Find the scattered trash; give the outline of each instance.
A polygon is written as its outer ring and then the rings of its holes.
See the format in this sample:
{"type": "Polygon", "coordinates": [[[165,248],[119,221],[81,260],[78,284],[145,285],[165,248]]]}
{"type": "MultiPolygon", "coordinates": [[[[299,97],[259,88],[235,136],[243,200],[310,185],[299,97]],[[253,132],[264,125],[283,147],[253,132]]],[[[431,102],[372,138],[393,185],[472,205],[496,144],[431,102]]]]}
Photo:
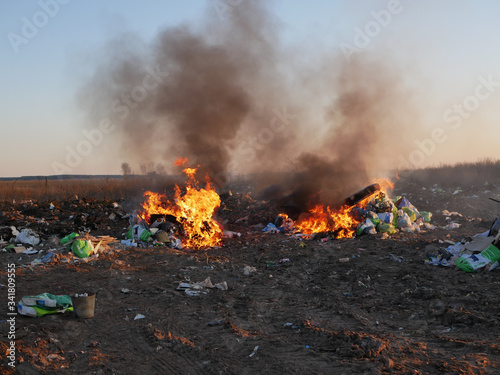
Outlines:
{"type": "Polygon", "coordinates": [[[207,323],[207,326],[215,326],[222,325],[224,321],[224,319],[216,319],[218,320],[213,320],[207,323]]]}
{"type": "Polygon", "coordinates": [[[423,227],[424,229],[431,230],[435,230],[436,228],[436,226],[426,222],[424,222],[423,227]]]}
{"type": "Polygon", "coordinates": [[[380,233],[386,233],[390,235],[397,233],[397,229],[391,224],[382,221],[378,224],[377,229],[380,233]]]}
{"type": "Polygon", "coordinates": [[[389,254],[388,259],[390,259],[396,262],[400,262],[398,263],[404,262],[406,261],[404,257],[400,256],[397,256],[393,254],[389,254]]]}
{"type": "Polygon", "coordinates": [[[259,348],[259,346],[255,346],[252,353],[249,355],[250,358],[254,356],[257,352],[257,351],[259,348]]]}
{"type": "Polygon", "coordinates": [[[223,231],[223,237],[226,238],[230,238],[241,237],[241,233],[237,232],[229,231],[223,231]]]}
{"type": "Polygon", "coordinates": [[[392,212],[380,212],[382,213],[378,213],[377,215],[380,220],[385,223],[392,224],[394,220],[394,213],[392,212]]]}
{"type": "Polygon", "coordinates": [[[412,221],[409,215],[405,212],[403,210],[399,210],[398,212],[398,216],[397,223],[398,228],[405,228],[410,226],[412,222],[412,221]]]}
{"type": "Polygon", "coordinates": [[[71,247],[73,254],[80,258],[85,258],[89,256],[94,253],[94,248],[91,241],[87,240],[74,240],[71,247]]]}
{"type": "Polygon", "coordinates": [[[457,216],[462,217],[462,215],[460,213],[456,212],[450,212],[446,209],[442,211],[442,215],[445,216],[449,217],[453,216],[457,216]]]}
{"type": "Polygon", "coordinates": [[[137,247],[138,245],[134,240],[128,239],[126,240],[121,240],[120,243],[127,246],[133,247],[137,247]]]}
{"type": "Polygon", "coordinates": [[[192,284],[190,285],[195,285],[204,288],[214,288],[214,286],[211,281],[210,277],[207,277],[204,281],[197,283],[192,284]]]}
{"type": "Polygon", "coordinates": [[[36,265],[45,263],[49,263],[54,261],[56,257],[56,253],[51,251],[48,252],[48,253],[44,255],[41,259],[36,259],[30,263],[32,264],[30,265],[36,265]]]}
{"type": "Polygon", "coordinates": [[[474,254],[460,257],[455,261],[455,265],[461,269],[467,272],[473,272],[479,269],[484,267],[489,264],[497,262],[500,260],[500,250],[493,245],[490,245],[479,254],[474,254]]]}
{"type": "Polygon", "coordinates": [[[421,211],[420,214],[421,214],[424,221],[424,223],[429,223],[431,222],[432,214],[431,212],[423,211],[421,211]]]}
{"type": "Polygon", "coordinates": [[[131,227],[127,233],[126,236],[127,239],[131,239],[144,241],[148,241],[152,238],[152,234],[146,227],[142,225],[136,224],[131,227]]]}
{"type": "Polygon", "coordinates": [[[448,230],[452,230],[457,229],[461,226],[459,225],[461,224],[453,222],[451,223],[450,223],[443,227],[443,229],[448,230]]]}
{"type": "Polygon", "coordinates": [[[477,235],[472,238],[472,241],[468,242],[464,245],[465,249],[471,252],[480,252],[482,251],[492,244],[494,240],[494,236],[487,236],[483,235],[477,235]]]}
{"type": "Polygon", "coordinates": [[[300,333],[302,327],[300,325],[292,323],[284,323],[283,327],[292,329],[293,330],[297,333],[300,333]]]}
{"type": "Polygon", "coordinates": [[[356,235],[369,234],[376,234],[376,229],[374,224],[372,220],[368,218],[367,218],[364,224],[361,225],[358,229],[356,233],[356,235]]]}
{"type": "Polygon", "coordinates": [[[199,296],[203,294],[208,294],[208,292],[207,291],[197,290],[187,289],[189,290],[185,290],[185,294],[189,296],[199,296]]]}
{"type": "Polygon", "coordinates": [[[491,227],[488,233],[488,236],[497,236],[500,231],[500,215],[495,221],[491,227]]]}
{"type": "Polygon", "coordinates": [[[27,251],[27,250],[25,246],[13,246],[12,249],[13,249],[15,253],[23,253],[27,251]]]}
{"type": "Polygon", "coordinates": [[[136,320],[142,319],[145,319],[145,316],[142,314],[138,313],[134,318],[134,322],[136,320]]]}
{"type": "Polygon", "coordinates": [[[258,270],[254,267],[250,266],[245,266],[243,269],[243,271],[244,275],[248,276],[249,275],[256,272],[258,270]]]}
{"type": "Polygon", "coordinates": [[[60,242],[62,244],[70,244],[79,234],[75,232],[72,232],[72,233],[62,238],[60,242]]]}
{"type": "Polygon", "coordinates": [[[341,263],[345,263],[350,261],[350,258],[339,258],[339,262],[341,263]]]}
{"type": "Polygon", "coordinates": [[[176,290],[180,291],[184,291],[187,295],[192,296],[198,296],[202,294],[206,294],[209,292],[204,289],[211,289],[215,288],[224,291],[228,289],[228,286],[226,281],[221,282],[214,285],[209,277],[201,282],[194,283],[190,282],[180,282],[176,289],[176,290]]]}
{"type": "Polygon", "coordinates": [[[158,241],[162,243],[168,243],[172,240],[171,239],[169,235],[166,231],[162,230],[158,230],[155,234],[155,239],[158,241]]]}
{"type": "Polygon", "coordinates": [[[221,282],[216,284],[215,285],[216,288],[221,290],[224,291],[228,290],[228,286],[226,281],[221,282]]]}
{"type": "Polygon", "coordinates": [[[272,233],[278,233],[280,232],[278,228],[273,223],[269,223],[266,227],[262,229],[263,232],[272,233]]]}
{"type": "MultiPolygon", "coordinates": [[[[482,269],[489,271],[496,269],[500,260],[500,251],[497,247],[499,244],[500,233],[494,236],[491,229],[483,233],[478,234],[467,240],[462,240],[462,242],[442,241],[438,241],[441,243],[446,243],[450,244],[447,248],[439,247],[432,245],[426,247],[427,252],[425,262],[434,265],[440,265],[449,267],[454,265],[466,272],[473,272],[482,269]]],[[[492,226],[492,229],[498,221],[498,218],[492,226]]]]}
{"type": "Polygon", "coordinates": [[[39,235],[30,229],[23,229],[16,237],[16,242],[28,245],[34,246],[39,245],[40,241],[39,235]]]}
{"type": "Polygon", "coordinates": [[[431,246],[427,248],[426,259],[426,263],[434,265],[440,265],[448,267],[452,265],[451,259],[453,255],[452,252],[444,248],[439,248],[436,246],[431,245],[431,246]]]}
{"type": "Polygon", "coordinates": [[[248,221],[249,217],[249,215],[246,216],[241,218],[240,218],[235,221],[236,224],[240,224],[244,222],[248,221]]]}
{"type": "Polygon", "coordinates": [[[72,299],[67,295],[55,295],[48,293],[44,293],[39,295],[22,297],[21,301],[17,304],[18,312],[22,315],[33,317],[38,317],[49,314],[63,313],[67,311],[73,311],[72,299]]]}

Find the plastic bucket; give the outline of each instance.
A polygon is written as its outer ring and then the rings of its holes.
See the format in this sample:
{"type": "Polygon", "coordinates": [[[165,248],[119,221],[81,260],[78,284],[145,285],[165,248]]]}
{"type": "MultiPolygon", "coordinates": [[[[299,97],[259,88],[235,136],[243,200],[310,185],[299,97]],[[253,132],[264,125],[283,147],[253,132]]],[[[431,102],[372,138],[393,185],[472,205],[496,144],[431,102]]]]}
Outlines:
{"type": "Polygon", "coordinates": [[[95,302],[95,293],[88,293],[88,297],[71,297],[74,311],[75,317],[80,318],[90,318],[94,316],[95,302]]]}

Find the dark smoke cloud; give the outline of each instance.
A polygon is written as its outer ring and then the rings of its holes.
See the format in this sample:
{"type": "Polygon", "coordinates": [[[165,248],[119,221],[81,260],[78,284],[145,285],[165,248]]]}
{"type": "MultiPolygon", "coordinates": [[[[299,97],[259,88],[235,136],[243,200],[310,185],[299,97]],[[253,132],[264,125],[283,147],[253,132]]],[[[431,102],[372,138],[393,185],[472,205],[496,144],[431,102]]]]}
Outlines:
{"type": "Polygon", "coordinates": [[[291,212],[305,210],[313,204],[321,202],[333,205],[341,205],[348,196],[372,183],[375,178],[385,177],[390,170],[398,167],[399,155],[405,156],[416,146],[412,143],[417,137],[419,126],[418,117],[413,103],[414,95],[404,86],[404,76],[390,63],[381,62],[376,56],[367,53],[359,58],[353,58],[348,62],[338,56],[325,58],[325,62],[313,76],[306,78],[313,88],[314,94],[306,103],[318,103],[317,92],[324,94],[323,109],[319,111],[326,130],[316,137],[312,134],[314,145],[306,150],[299,148],[295,154],[291,176],[263,191],[260,197],[271,199],[285,197],[282,204],[292,208],[291,212]]]}
{"type": "Polygon", "coordinates": [[[82,102],[93,118],[110,117],[116,127],[114,134],[120,140],[123,158],[133,165],[162,162],[169,166],[179,157],[188,157],[191,164],[197,164],[216,177],[217,182],[223,183],[225,173],[274,172],[278,169],[288,174],[266,174],[262,182],[268,185],[275,179],[278,185],[266,191],[263,197],[270,198],[292,194],[297,204],[306,206],[311,198],[319,193],[324,201],[336,203],[369,183],[370,178],[394,167],[399,155],[405,152],[415,137],[414,131],[417,120],[410,93],[405,89],[403,76],[387,57],[366,51],[347,60],[335,52],[322,54],[321,62],[303,55],[300,46],[286,47],[280,40],[278,23],[260,1],[246,0],[234,9],[226,20],[221,20],[213,10],[209,10],[203,25],[183,25],[163,30],[151,44],[130,35],[123,36],[110,43],[107,57],[82,91],[82,102]],[[294,118],[277,130],[270,125],[278,110],[285,108],[294,118]]]}
{"type": "Polygon", "coordinates": [[[198,28],[185,25],[163,30],[152,45],[138,43],[135,50],[124,37],[111,42],[111,51],[106,68],[100,69],[84,89],[84,104],[98,118],[111,109],[111,117],[117,128],[116,134],[120,137],[126,157],[137,163],[161,160],[171,164],[178,157],[188,157],[191,164],[199,164],[204,171],[220,177],[226,171],[236,144],[236,136],[244,123],[261,115],[256,108],[256,97],[265,102],[274,91],[272,81],[277,75],[277,43],[273,36],[275,32],[272,19],[266,15],[261,2],[249,1],[244,3],[224,21],[218,18],[213,9],[208,11],[206,24],[198,28]]]}

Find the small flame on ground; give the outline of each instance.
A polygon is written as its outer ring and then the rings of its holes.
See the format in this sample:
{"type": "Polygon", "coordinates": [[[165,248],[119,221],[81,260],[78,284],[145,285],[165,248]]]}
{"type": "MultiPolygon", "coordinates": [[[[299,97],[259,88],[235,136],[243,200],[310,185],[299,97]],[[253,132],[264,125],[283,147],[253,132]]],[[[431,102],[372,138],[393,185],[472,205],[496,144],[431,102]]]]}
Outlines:
{"type": "Polygon", "coordinates": [[[360,219],[355,218],[352,212],[355,207],[361,207],[365,205],[376,197],[388,196],[387,191],[393,189],[394,185],[390,180],[381,178],[372,180],[372,183],[378,183],[381,189],[366,197],[354,206],[345,205],[337,209],[332,208],[328,206],[319,204],[314,207],[306,214],[301,217],[296,224],[296,228],[305,234],[309,234],[325,232],[333,232],[336,238],[352,238],[355,234],[357,225],[360,223],[360,219]]]}
{"type": "Polygon", "coordinates": [[[328,206],[322,205],[315,205],[304,217],[300,219],[296,226],[303,234],[310,234],[324,232],[335,232],[335,238],[352,238],[355,233],[354,227],[359,223],[351,214],[352,207],[344,206],[337,210],[334,210],[328,206]]]}

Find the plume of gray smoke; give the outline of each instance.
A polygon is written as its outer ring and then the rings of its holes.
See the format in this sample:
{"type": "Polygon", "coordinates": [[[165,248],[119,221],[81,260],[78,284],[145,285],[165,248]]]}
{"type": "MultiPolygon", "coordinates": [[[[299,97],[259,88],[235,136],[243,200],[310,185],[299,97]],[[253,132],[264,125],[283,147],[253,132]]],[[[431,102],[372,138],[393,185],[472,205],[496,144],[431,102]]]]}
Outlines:
{"type": "MultiPolygon", "coordinates": [[[[274,172],[273,167],[288,161],[293,167],[286,176],[276,174],[277,186],[267,190],[263,197],[274,198],[291,194],[304,205],[319,192],[325,202],[336,203],[369,183],[371,178],[393,167],[398,154],[405,150],[414,137],[416,117],[409,92],[405,90],[403,77],[391,63],[377,58],[376,53],[365,52],[348,60],[336,53],[324,53],[322,61],[310,63],[300,52],[300,45],[288,50],[281,41],[276,20],[266,9],[262,1],[243,1],[224,22],[213,11],[207,11],[205,23],[198,25],[183,25],[163,30],[152,43],[143,42],[130,34],[117,38],[109,45],[107,57],[81,92],[82,103],[94,119],[108,116],[115,126],[114,136],[120,141],[124,159],[133,165],[154,161],[170,165],[179,157],[188,157],[191,165],[200,165],[203,173],[208,172],[217,177],[216,182],[223,183],[224,173],[274,172]],[[295,119],[282,131],[273,133],[272,141],[245,153],[238,148],[244,140],[255,135],[268,124],[276,109],[285,106],[295,119]],[[231,162],[239,166],[231,171],[231,162]]],[[[268,173],[262,182],[268,184],[273,182],[268,173]]]]}

